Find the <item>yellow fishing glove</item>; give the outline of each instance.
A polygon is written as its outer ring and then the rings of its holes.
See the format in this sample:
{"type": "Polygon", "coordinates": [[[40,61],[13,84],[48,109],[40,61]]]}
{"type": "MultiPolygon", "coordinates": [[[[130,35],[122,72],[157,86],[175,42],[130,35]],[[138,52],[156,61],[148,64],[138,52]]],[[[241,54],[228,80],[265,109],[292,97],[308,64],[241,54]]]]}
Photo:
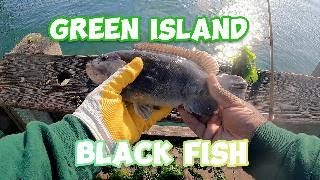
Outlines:
{"type": "Polygon", "coordinates": [[[147,130],[159,120],[167,116],[173,108],[167,107],[160,107],[159,110],[154,110],[154,111],[148,120],[145,120],[135,113],[134,109],[132,104],[125,104],[120,93],[126,86],[134,81],[141,71],[143,67],[143,61],[137,57],[110,77],[89,94],[84,101],[76,110],[73,115],[77,117],[85,124],[86,124],[97,140],[105,140],[109,151],[112,152],[116,141],[121,140],[128,140],[132,143],[138,141],[142,133],[147,130]]]}

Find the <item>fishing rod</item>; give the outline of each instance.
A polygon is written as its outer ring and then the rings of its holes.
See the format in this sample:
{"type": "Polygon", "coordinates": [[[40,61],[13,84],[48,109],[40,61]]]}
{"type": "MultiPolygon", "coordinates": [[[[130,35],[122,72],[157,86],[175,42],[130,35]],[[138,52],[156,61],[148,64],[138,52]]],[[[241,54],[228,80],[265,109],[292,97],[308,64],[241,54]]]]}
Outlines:
{"type": "Polygon", "coordinates": [[[269,115],[268,119],[271,120],[273,119],[274,107],[274,92],[273,94],[274,88],[274,63],[273,40],[273,35],[272,26],[271,13],[270,0],[267,0],[268,8],[268,12],[269,20],[268,18],[269,27],[269,31],[270,49],[269,54],[270,72],[270,81],[269,96],[270,100],[269,111],[269,115]]]}

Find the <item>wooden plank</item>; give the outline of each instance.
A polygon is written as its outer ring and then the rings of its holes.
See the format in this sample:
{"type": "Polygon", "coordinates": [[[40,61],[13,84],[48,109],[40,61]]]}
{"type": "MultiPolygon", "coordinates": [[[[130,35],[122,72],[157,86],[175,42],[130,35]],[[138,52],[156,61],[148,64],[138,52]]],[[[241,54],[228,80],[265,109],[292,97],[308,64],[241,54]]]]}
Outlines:
{"type": "MultiPolygon", "coordinates": [[[[152,136],[177,137],[193,138],[191,139],[193,139],[197,137],[193,131],[189,128],[187,127],[183,127],[186,125],[182,123],[175,123],[175,125],[174,126],[170,125],[171,126],[156,125],[152,126],[152,128],[148,131],[144,133],[145,135],[152,136]]],[[[314,135],[320,137],[320,122],[318,121],[311,121],[311,122],[304,119],[301,120],[296,122],[285,120],[287,119],[276,119],[272,122],[274,123],[278,126],[282,128],[287,129],[295,133],[305,133],[310,135],[314,135]]]]}
{"type": "MultiPolygon", "coordinates": [[[[170,116],[162,121],[161,120],[160,126],[158,125],[154,125],[148,132],[144,133],[151,136],[168,136],[177,137],[179,136],[184,137],[195,138],[196,136],[189,127],[184,127],[182,126],[186,126],[183,122],[181,118],[182,117],[174,118],[172,119],[170,116]]],[[[284,128],[296,133],[304,133],[317,136],[320,137],[320,122],[319,120],[301,119],[296,119],[296,121],[290,120],[291,119],[286,119],[286,116],[280,117],[276,115],[276,118],[272,121],[278,126],[284,128]]],[[[268,114],[264,114],[264,118],[268,118],[268,114]]]]}
{"type": "MultiPolygon", "coordinates": [[[[320,122],[320,78],[305,75],[289,73],[276,73],[274,77],[275,82],[274,93],[274,98],[275,104],[274,106],[275,120],[280,119],[283,121],[298,122],[302,120],[310,122],[320,122]]],[[[267,111],[269,106],[269,98],[268,94],[269,88],[269,72],[261,72],[260,81],[255,86],[251,87],[247,97],[248,101],[250,102],[262,112],[267,111]]]]}
{"type": "Polygon", "coordinates": [[[181,137],[185,137],[196,138],[197,137],[195,133],[188,127],[176,126],[164,126],[154,125],[146,132],[144,132],[145,135],[156,136],[167,136],[174,137],[178,136],[181,137]]]}
{"type": "MultiPolygon", "coordinates": [[[[24,55],[8,54],[0,64],[0,104],[14,107],[29,108],[46,111],[59,112],[73,112],[81,103],[89,92],[93,90],[96,86],[87,76],[85,72],[85,66],[88,61],[92,60],[96,56],[65,56],[29,55],[24,55]],[[64,87],[59,84],[65,79],[71,79],[64,87]]],[[[275,122],[279,121],[283,124],[289,123],[298,125],[311,124],[319,128],[320,126],[320,78],[305,75],[279,72],[275,74],[275,122]]],[[[267,112],[269,104],[268,96],[269,82],[269,71],[259,71],[259,81],[248,89],[246,99],[257,107],[262,112],[267,112]]],[[[223,66],[221,72],[229,72],[231,67],[223,66]]]]}
{"type": "MultiPolygon", "coordinates": [[[[61,55],[62,53],[60,47],[58,43],[52,41],[38,33],[30,33],[23,38],[13,49],[10,53],[38,54],[40,53],[42,54],[61,55]]],[[[30,122],[31,121],[41,121],[49,124],[53,122],[53,121],[49,113],[40,111],[33,110],[16,108],[8,107],[3,107],[2,108],[19,129],[22,132],[25,128],[26,124],[30,122]]]]}
{"type": "MultiPolygon", "coordinates": [[[[274,76],[275,87],[274,88],[274,99],[275,103],[274,108],[274,122],[279,121],[282,126],[287,122],[297,124],[313,124],[320,128],[320,78],[306,75],[282,72],[276,72],[274,76]]],[[[267,113],[269,106],[269,81],[270,73],[267,71],[263,71],[259,70],[259,78],[257,82],[253,85],[249,87],[246,96],[246,100],[254,105],[258,109],[263,113],[267,113]]],[[[230,73],[231,68],[227,66],[223,66],[222,69],[223,72],[230,73]]]]}
{"type": "MultiPolygon", "coordinates": [[[[275,105],[275,113],[273,122],[279,126],[297,133],[301,133],[301,132],[313,135],[320,136],[320,78],[305,75],[281,72],[283,73],[275,73],[275,91],[274,95],[275,105]]],[[[246,100],[253,104],[258,109],[267,117],[268,117],[267,113],[269,105],[268,91],[269,89],[269,71],[259,71],[259,79],[257,83],[248,88],[246,100]]],[[[183,120],[175,115],[166,120],[167,121],[173,120],[178,123],[183,120]]],[[[221,70],[226,73],[230,73],[231,69],[227,66],[222,66],[221,70]]],[[[180,131],[177,128],[176,131],[180,131]]]]}
{"type": "Polygon", "coordinates": [[[27,108],[31,109],[54,112],[73,112],[76,108],[84,99],[88,93],[96,87],[85,74],[85,65],[92,57],[60,56],[50,56],[41,54],[29,55],[25,54],[18,56],[15,54],[8,54],[0,63],[0,104],[13,107],[27,108]],[[61,83],[66,79],[71,79],[66,85],[62,86],[61,83]]]}

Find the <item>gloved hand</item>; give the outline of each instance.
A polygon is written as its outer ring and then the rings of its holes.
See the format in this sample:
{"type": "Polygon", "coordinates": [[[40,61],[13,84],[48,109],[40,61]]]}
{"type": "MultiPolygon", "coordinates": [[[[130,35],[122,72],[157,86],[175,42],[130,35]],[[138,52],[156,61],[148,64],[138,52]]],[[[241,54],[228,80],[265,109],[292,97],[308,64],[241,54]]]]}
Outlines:
{"type": "Polygon", "coordinates": [[[115,142],[119,140],[129,140],[131,144],[137,142],[141,136],[142,132],[147,130],[159,120],[165,117],[171,112],[172,108],[168,107],[160,107],[159,110],[154,110],[151,116],[148,120],[145,120],[135,113],[134,109],[132,104],[125,104],[122,99],[121,92],[126,86],[134,81],[141,71],[143,67],[143,61],[137,57],[128,64],[119,70],[106,80],[87,96],[83,103],[77,108],[73,115],[79,118],[82,122],[86,124],[97,140],[105,140],[107,147],[111,153],[114,149],[115,142]]]}

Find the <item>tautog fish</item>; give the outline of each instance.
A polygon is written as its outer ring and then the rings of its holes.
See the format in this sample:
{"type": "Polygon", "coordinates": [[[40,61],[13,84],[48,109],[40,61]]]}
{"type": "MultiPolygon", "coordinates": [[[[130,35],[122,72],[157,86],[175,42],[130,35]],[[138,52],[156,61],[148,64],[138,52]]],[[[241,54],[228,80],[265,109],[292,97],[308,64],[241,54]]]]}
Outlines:
{"type": "MultiPolygon", "coordinates": [[[[203,123],[209,120],[215,110],[217,110],[217,104],[214,99],[210,96],[207,84],[207,78],[210,73],[218,74],[219,68],[218,64],[212,56],[203,51],[194,51],[180,47],[162,44],[139,43],[135,45],[135,50],[123,50],[111,52],[98,57],[87,64],[86,71],[91,80],[99,85],[119,69],[136,57],[140,57],[144,61],[144,66],[142,71],[139,75],[136,80],[124,89],[121,94],[124,100],[133,103],[136,113],[146,119],[151,115],[153,110],[159,106],[165,106],[176,107],[182,104],[188,112],[196,114],[203,123]]],[[[223,74],[216,77],[223,87],[239,97],[244,99],[247,84],[241,77],[237,76],[223,74]]]]}

